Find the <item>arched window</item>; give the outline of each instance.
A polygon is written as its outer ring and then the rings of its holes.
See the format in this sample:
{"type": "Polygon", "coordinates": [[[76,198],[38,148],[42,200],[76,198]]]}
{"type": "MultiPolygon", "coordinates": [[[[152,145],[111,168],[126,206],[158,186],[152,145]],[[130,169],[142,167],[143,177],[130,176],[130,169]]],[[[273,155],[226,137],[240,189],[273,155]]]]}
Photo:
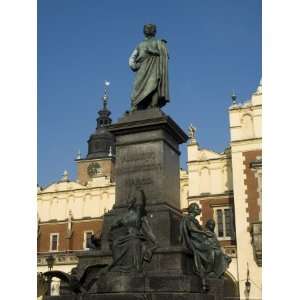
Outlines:
{"type": "Polygon", "coordinates": [[[200,172],[200,194],[206,193],[210,193],[210,172],[208,168],[207,167],[203,167],[200,172]]]}
{"type": "Polygon", "coordinates": [[[243,138],[247,139],[255,137],[254,136],[253,119],[251,115],[249,114],[245,114],[242,118],[241,122],[242,128],[242,134],[243,138]]]}

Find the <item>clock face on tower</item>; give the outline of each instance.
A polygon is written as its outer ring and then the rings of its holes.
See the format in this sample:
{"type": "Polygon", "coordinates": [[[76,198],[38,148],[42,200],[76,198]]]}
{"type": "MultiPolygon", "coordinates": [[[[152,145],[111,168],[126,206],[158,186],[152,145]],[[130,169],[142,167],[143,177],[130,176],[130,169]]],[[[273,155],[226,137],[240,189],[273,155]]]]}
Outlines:
{"type": "Polygon", "coordinates": [[[87,169],[88,175],[91,177],[93,177],[97,175],[101,172],[101,165],[100,167],[99,163],[95,162],[91,163],[90,163],[87,169]]]}

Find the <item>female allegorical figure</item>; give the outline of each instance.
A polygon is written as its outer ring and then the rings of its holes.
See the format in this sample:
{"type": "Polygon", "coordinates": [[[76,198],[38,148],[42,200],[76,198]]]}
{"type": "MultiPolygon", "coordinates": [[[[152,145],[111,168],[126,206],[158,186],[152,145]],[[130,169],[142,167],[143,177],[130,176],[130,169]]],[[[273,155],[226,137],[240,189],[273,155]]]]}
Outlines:
{"type": "Polygon", "coordinates": [[[143,265],[144,261],[150,261],[152,257],[152,253],[157,246],[157,242],[146,216],[147,214],[145,207],[145,196],[143,190],[137,190],[130,202],[127,213],[115,221],[115,223],[111,226],[110,235],[113,262],[108,271],[129,272],[143,272],[143,265]]]}

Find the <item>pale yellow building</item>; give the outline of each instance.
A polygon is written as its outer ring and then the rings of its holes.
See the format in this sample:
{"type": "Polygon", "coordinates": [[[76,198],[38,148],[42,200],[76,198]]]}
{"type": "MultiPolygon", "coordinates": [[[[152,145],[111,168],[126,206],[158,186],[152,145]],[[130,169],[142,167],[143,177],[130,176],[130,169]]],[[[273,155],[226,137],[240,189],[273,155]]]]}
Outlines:
{"type": "Polygon", "coordinates": [[[87,250],[87,233],[100,234],[101,226],[104,213],[111,209],[115,200],[115,183],[111,181],[110,177],[101,174],[92,178],[84,185],[74,181],[69,181],[67,172],[65,171],[62,179],[41,190],[40,188],[37,195],[39,233],[38,246],[38,252],[39,256],[38,261],[38,271],[43,272],[47,270],[47,266],[46,259],[49,252],[58,253],[60,257],[55,266],[59,264],[59,269],[68,273],[76,264],[77,260],[75,255],[77,251],[87,250]],[[53,237],[56,236],[56,244],[53,246],[53,237]],[[70,255],[62,255],[73,252],[73,257],[70,255]]]}
{"type": "MultiPolygon", "coordinates": [[[[88,141],[88,152],[86,156],[82,158],[80,154],[76,157],[77,171],[77,176],[75,180],[70,180],[66,170],[62,177],[57,181],[45,187],[38,187],[37,196],[38,220],[37,246],[38,254],[37,260],[38,268],[37,272],[44,272],[48,270],[48,266],[49,258],[53,257],[53,270],[58,270],[70,273],[71,269],[77,265],[78,261],[77,256],[78,252],[89,250],[91,236],[100,237],[103,223],[103,215],[111,209],[115,201],[115,183],[114,176],[115,154],[115,145],[113,135],[109,132],[108,128],[111,123],[110,112],[107,107],[107,94],[105,93],[103,100],[103,108],[98,112],[97,127],[94,133],[90,137],[88,141]]],[[[55,295],[59,293],[59,280],[53,280],[50,294],[55,295]]]]}
{"type": "Polygon", "coordinates": [[[234,103],[229,110],[230,133],[231,139],[231,147],[233,178],[234,204],[235,212],[236,232],[238,267],[238,278],[240,285],[240,293],[241,299],[246,298],[244,285],[247,280],[251,283],[249,299],[261,299],[262,295],[261,270],[262,258],[261,240],[262,216],[262,87],[260,82],[260,84],[249,100],[242,104],[238,104],[234,103]]]}

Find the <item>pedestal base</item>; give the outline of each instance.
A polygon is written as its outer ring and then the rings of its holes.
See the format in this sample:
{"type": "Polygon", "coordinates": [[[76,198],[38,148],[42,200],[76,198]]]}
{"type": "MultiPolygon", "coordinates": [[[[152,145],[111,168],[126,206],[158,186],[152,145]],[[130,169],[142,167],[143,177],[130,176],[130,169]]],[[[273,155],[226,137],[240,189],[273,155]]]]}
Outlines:
{"type": "Polygon", "coordinates": [[[201,280],[198,276],[192,275],[160,274],[126,274],[111,272],[100,276],[92,289],[88,294],[82,295],[67,295],[46,297],[46,300],[224,300],[223,288],[224,284],[222,279],[212,279],[208,280],[209,290],[206,294],[202,292],[201,280]]]}
{"type": "Polygon", "coordinates": [[[85,300],[216,300],[220,298],[215,298],[214,295],[206,294],[192,293],[186,294],[188,293],[153,293],[149,294],[141,293],[132,293],[116,294],[110,293],[112,294],[93,295],[89,295],[88,298],[83,299],[85,300]]]}
{"type": "Polygon", "coordinates": [[[56,296],[46,297],[45,300],[218,300],[223,298],[216,298],[216,296],[211,294],[189,293],[107,293],[103,294],[91,294],[83,296],[70,296],[72,295],[56,296]]]}

